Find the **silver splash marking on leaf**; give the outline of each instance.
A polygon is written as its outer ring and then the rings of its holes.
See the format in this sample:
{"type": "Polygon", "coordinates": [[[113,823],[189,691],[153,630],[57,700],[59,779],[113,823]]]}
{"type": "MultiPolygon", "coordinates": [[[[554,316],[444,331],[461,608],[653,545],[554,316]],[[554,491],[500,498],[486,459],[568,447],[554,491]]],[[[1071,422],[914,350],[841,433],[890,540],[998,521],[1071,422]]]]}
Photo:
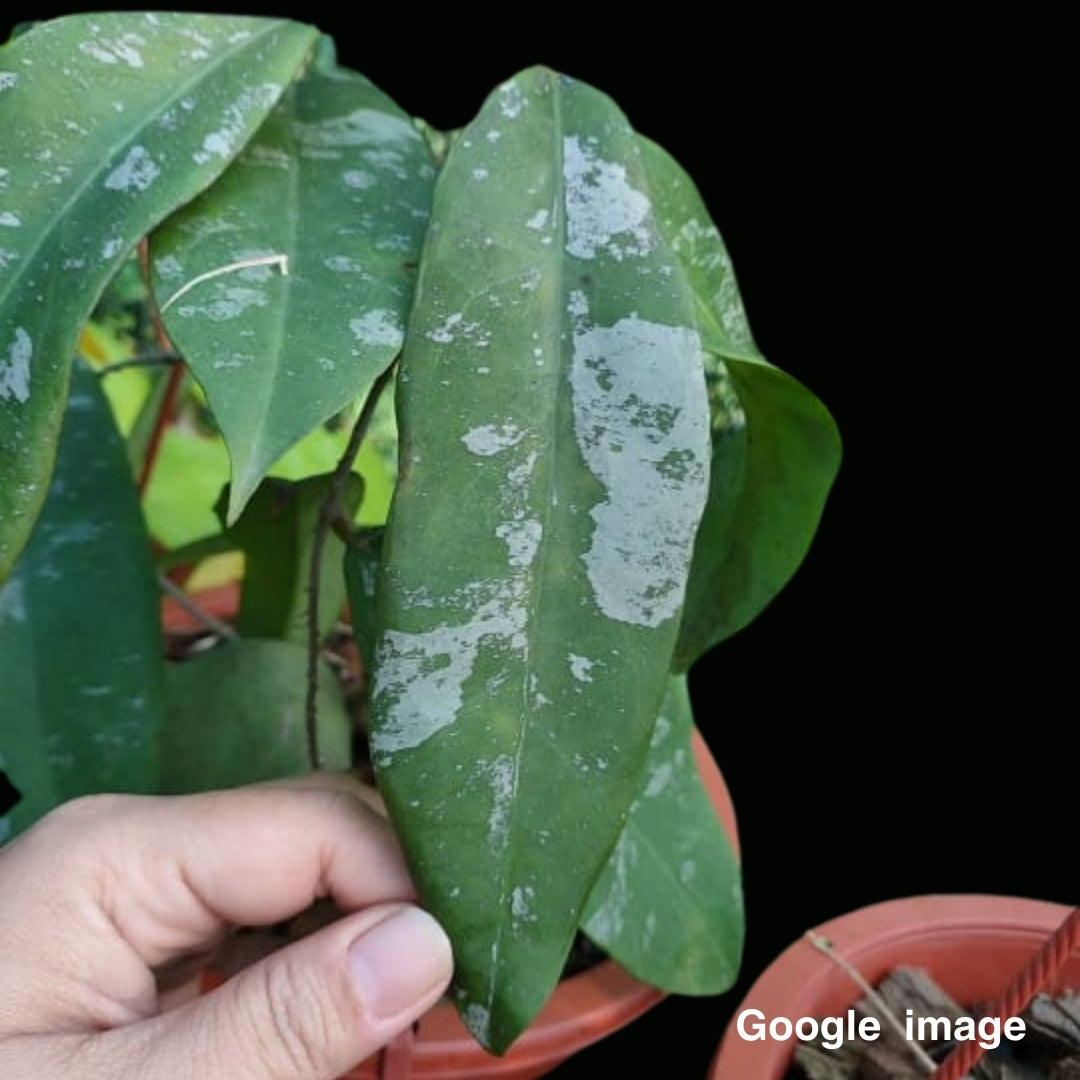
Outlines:
{"type": "Polygon", "coordinates": [[[359,318],[350,319],[350,329],[356,338],[365,344],[391,347],[395,349],[399,348],[404,338],[404,334],[393,313],[384,309],[372,309],[359,318]]]}
{"type": "Polygon", "coordinates": [[[461,440],[472,453],[482,456],[490,456],[515,446],[526,433],[512,424],[503,424],[499,426],[489,424],[473,428],[464,435],[461,440]]]}
{"type": "Polygon", "coordinates": [[[104,186],[108,190],[127,191],[133,189],[142,192],[147,190],[160,174],[160,169],[144,146],[138,145],[131,147],[126,157],[105,179],[104,186]]]}
{"type": "Polygon", "coordinates": [[[695,535],[707,494],[709,422],[703,403],[700,409],[671,374],[685,364],[686,356],[701,353],[695,330],[649,322],[631,314],[610,327],[588,326],[581,296],[570,296],[570,314],[576,320],[570,376],[576,440],[587,465],[606,490],[606,498],[590,510],[595,526],[590,548],[583,557],[598,607],[610,618],[630,624],[654,627],[679,614],[695,535]]]}
{"type": "Polygon", "coordinates": [[[490,588],[488,597],[476,607],[474,617],[461,624],[444,623],[418,634],[387,629],[378,647],[373,703],[389,698],[389,706],[381,706],[385,719],[371,734],[372,753],[377,764],[386,764],[395,753],[417,747],[454,722],[462,703],[464,683],[471,676],[480,648],[507,645],[512,649],[522,649],[526,616],[513,581],[490,588]]]}
{"type": "Polygon", "coordinates": [[[267,83],[250,88],[242,93],[235,102],[225,108],[221,126],[204,138],[201,150],[192,155],[196,164],[206,164],[215,156],[226,159],[232,155],[244,128],[247,114],[255,109],[262,111],[271,106],[280,95],[282,87],[275,83],[267,83]]]}
{"type": "Polygon", "coordinates": [[[566,250],[576,258],[591,259],[602,253],[621,261],[624,257],[646,255],[652,248],[653,236],[646,222],[651,206],[648,197],[629,184],[624,166],[601,159],[589,145],[583,143],[575,136],[564,137],[564,179],[566,191],[566,250]]]}
{"type": "Polygon", "coordinates": [[[12,398],[23,405],[30,397],[30,363],[33,354],[32,339],[23,327],[15,327],[13,340],[9,344],[6,360],[0,357],[0,400],[5,401],[12,398]]]}

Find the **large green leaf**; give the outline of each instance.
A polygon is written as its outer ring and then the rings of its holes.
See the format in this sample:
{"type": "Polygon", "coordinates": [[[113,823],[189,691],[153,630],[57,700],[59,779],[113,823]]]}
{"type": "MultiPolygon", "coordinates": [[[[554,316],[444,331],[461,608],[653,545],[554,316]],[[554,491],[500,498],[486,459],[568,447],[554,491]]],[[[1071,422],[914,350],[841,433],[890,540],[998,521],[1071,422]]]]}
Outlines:
{"type": "Polygon", "coordinates": [[[54,458],[77,334],[103,287],[142,235],[209,184],[237,153],[299,69],[317,38],[315,29],[281,21],[179,14],[114,13],[73,16],[38,26],[0,49],[0,581],[10,571],[45,497],[54,458]]]}
{"type": "Polygon", "coordinates": [[[610,99],[582,84],[536,68],[501,86],[454,144],[440,176],[399,382],[400,478],[384,541],[373,711],[373,751],[379,778],[425,897],[454,940],[458,1002],[466,1023],[486,1046],[500,1052],[531,1021],[558,978],[590,887],[610,852],[638,786],[673,649],[693,537],[706,495],[709,422],[691,294],[655,221],[634,134],[610,99]]]}
{"type": "Polygon", "coordinates": [[[656,197],[660,224],[695,291],[701,340],[709,355],[706,366],[712,415],[713,445],[709,498],[697,540],[674,668],[684,672],[698,656],[752,621],[791,578],[808,550],[840,463],[841,447],[835,423],[825,407],[805,386],[763,360],[753,341],[727,251],[692,180],[664,150],[642,138],[643,155],[656,197]]]}
{"type": "Polygon", "coordinates": [[[3,721],[0,725],[0,756],[10,777],[25,797],[11,814],[15,830],[24,828],[61,801],[93,791],[151,791],[156,778],[156,743],[162,716],[162,672],[159,597],[150,551],[124,447],[95,376],[78,366],[74,371],[55,475],[39,523],[15,570],[0,592],[0,685],[3,689],[3,721]]]}
{"type": "Polygon", "coordinates": [[[653,188],[660,227],[674,250],[695,294],[696,307],[703,348],[726,359],[766,363],[753,340],[729,255],[694,182],[669,153],[651,141],[639,135],[643,160],[653,188]]]}
{"type": "Polygon", "coordinates": [[[744,928],[741,881],[738,862],[698,773],[690,740],[693,720],[685,676],[672,676],[652,740],[643,784],[613,854],[591,893],[582,926],[591,939],[639,979],[673,993],[700,995],[718,993],[730,988],[738,975],[744,928]]]}
{"type": "MultiPolygon", "coordinates": [[[[165,725],[162,740],[161,792],[180,793],[236,786],[302,773],[310,768],[306,737],[305,712],[307,653],[303,647],[286,641],[243,639],[167,668],[165,725]]],[[[318,735],[320,758],[325,768],[344,769],[351,763],[349,719],[331,671],[323,669],[318,700],[318,735]]]]}
{"type": "MultiPolygon", "coordinates": [[[[284,639],[303,644],[307,641],[310,568],[314,550],[315,530],[330,483],[330,476],[315,476],[297,482],[273,478],[262,482],[239,520],[229,531],[229,537],[245,555],[245,570],[237,628],[244,637],[284,639]]],[[[322,551],[319,595],[320,637],[325,636],[340,618],[347,597],[341,567],[345,544],[335,533],[328,533],[322,551]]],[[[359,504],[363,486],[360,477],[351,473],[345,485],[344,509],[351,518],[359,504]]],[[[224,505],[219,505],[219,513],[224,517],[224,505]]]]}
{"type": "Polygon", "coordinates": [[[167,223],[152,239],[157,293],[164,306],[177,297],[164,313],[167,326],[205,390],[228,445],[233,466],[228,520],[234,521],[262,477],[290,446],[365,391],[400,351],[418,255],[429,211],[434,171],[424,140],[406,115],[363,77],[325,63],[289,90],[236,163],[206,194],[167,223]],[[271,265],[243,266],[246,260],[286,256],[287,274],[271,265]],[[236,264],[236,269],[198,281],[199,277],[236,264]]]}
{"type": "Polygon", "coordinates": [[[219,530],[220,522],[214,511],[215,501],[227,483],[229,472],[227,451],[219,437],[209,437],[187,425],[167,425],[160,445],[149,485],[144,494],[144,507],[149,527],[155,539],[168,548],[176,548],[219,530]]]}
{"type": "Polygon", "coordinates": [[[713,454],[709,500],[696,543],[682,627],[673,665],[675,670],[686,670],[699,655],[754,620],[790,579],[808,551],[840,462],[840,441],[834,422],[822,403],[797,381],[769,365],[728,361],[726,365],[709,357],[707,367],[715,398],[738,399],[713,427],[713,454]],[[731,387],[726,393],[722,386],[729,377],[731,387]]]}

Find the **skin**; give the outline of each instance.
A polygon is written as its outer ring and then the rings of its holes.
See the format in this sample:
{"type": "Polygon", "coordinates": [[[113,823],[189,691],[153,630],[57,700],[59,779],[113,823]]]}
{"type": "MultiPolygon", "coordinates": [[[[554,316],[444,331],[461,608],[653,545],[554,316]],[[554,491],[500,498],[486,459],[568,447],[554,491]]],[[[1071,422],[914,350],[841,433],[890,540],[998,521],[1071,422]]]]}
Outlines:
{"type": "Polygon", "coordinates": [[[5,1080],[196,1080],[333,1080],[378,1049],[436,1002],[451,979],[451,946],[437,923],[413,904],[414,890],[397,842],[366,791],[347,778],[319,776],[298,781],[174,798],[95,796],[65,804],[0,851],[0,1071],[5,1080]],[[172,1007],[158,983],[161,971],[209,951],[236,925],[271,925],[296,915],[321,897],[332,897],[344,916],[239,973],[214,992],[172,1007]]]}

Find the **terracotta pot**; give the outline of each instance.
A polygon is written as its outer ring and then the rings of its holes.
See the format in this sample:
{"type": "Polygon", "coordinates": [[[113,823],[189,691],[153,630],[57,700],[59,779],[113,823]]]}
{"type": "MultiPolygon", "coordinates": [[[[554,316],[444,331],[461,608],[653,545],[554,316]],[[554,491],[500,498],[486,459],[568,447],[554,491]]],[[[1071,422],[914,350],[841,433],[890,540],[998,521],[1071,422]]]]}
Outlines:
{"type": "MultiPolygon", "coordinates": [[[[877,904],[830,921],[815,930],[873,986],[899,965],[922,967],[957,1001],[966,1006],[996,998],[1070,913],[1070,907],[1039,901],[999,896],[947,895],[914,897],[877,904]]],[[[710,1080],[781,1080],[791,1063],[796,1041],[745,1041],[736,1030],[737,1017],[746,1008],[760,1009],[768,1021],[777,1015],[791,1019],[843,1015],[863,994],[839,967],[806,940],[796,941],[760,976],[733,1015],[709,1074],[710,1080]]],[[[1051,993],[1080,985],[1080,955],[1077,951],[1056,984],[1047,988],[1051,993]]]]}
{"type": "MultiPolygon", "coordinates": [[[[219,586],[199,591],[193,598],[202,610],[219,619],[227,621],[235,618],[239,608],[239,585],[234,581],[219,586]]],[[[170,633],[191,633],[205,629],[205,624],[185,609],[172,596],[164,595],[161,604],[163,628],[170,633]]]]}

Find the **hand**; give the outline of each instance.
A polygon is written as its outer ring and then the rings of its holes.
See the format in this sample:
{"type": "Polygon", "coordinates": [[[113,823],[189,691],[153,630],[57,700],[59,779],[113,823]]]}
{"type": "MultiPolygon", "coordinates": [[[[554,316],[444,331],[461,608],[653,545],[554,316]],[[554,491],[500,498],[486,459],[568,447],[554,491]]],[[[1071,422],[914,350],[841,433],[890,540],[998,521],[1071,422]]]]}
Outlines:
{"type": "Polygon", "coordinates": [[[375,1051],[435,1003],[450,980],[452,962],[449,941],[434,919],[409,902],[415,894],[399,849],[386,822],[368,806],[358,784],[325,777],[183,797],[96,796],[63,805],[0,852],[0,1077],[12,1080],[332,1080],[375,1051]],[[291,917],[322,896],[331,896],[345,914],[339,921],[249,967],[210,994],[163,1012],[154,969],[219,943],[230,925],[270,925],[291,917]]]}

